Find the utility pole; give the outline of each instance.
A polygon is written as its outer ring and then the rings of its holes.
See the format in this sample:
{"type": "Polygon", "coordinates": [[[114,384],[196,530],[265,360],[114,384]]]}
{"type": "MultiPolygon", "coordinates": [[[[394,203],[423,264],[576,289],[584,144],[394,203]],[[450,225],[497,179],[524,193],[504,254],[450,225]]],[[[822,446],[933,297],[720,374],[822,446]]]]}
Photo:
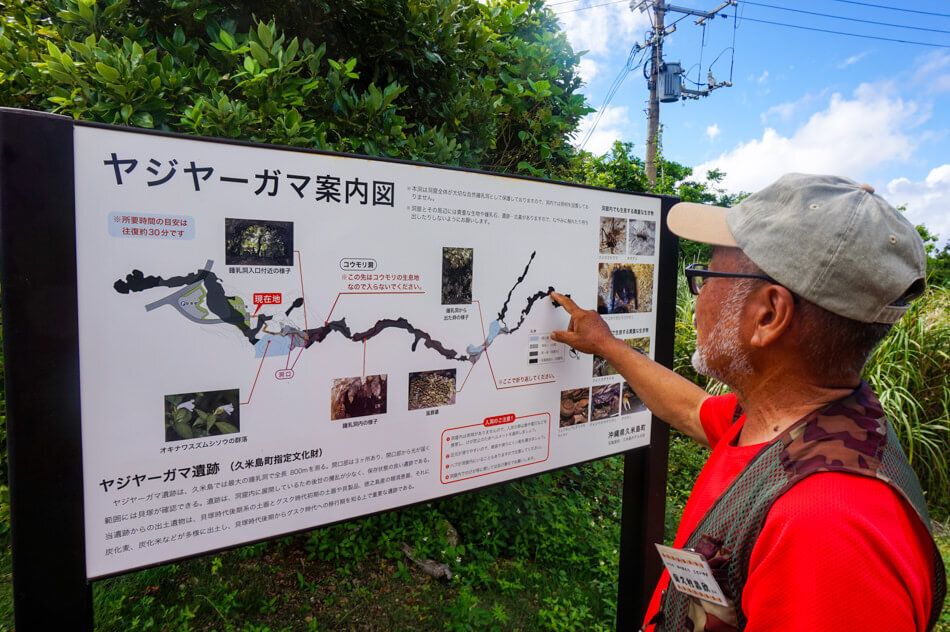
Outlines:
{"type": "Polygon", "coordinates": [[[658,85],[659,71],[662,60],[662,47],[664,31],[664,19],[665,11],[664,0],[655,0],[654,5],[655,26],[652,40],[653,46],[651,53],[651,63],[649,83],[648,128],[646,147],[646,172],[651,188],[656,186],[656,154],[659,126],[659,105],[657,85],[658,85]]]}
{"type": "Polygon", "coordinates": [[[673,102],[682,98],[697,98],[705,96],[717,88],[732,86],[731,81],[716,82],[710,71],[708,77],[706,90],[695,90],[684,88],[680,77],[683,73],[681,65],[677,63],[666,64],[663,60],[663,39],[676,30],[675,24],[667,28],[665,24],[665,13],[670,12],[699,16],[696,24],[701,25],[718,14],[724,8],[737,5],[737,0],[725,0],[713,11],[707,12],[666,4],[666,0],[631,0],[630,9],[644,12],[652,6],[654,13],[654,26],[649,40],[641,47],[637,45],[639,49],[651,47],[648,85],[649,89],[648,120],[648,128],[646,144],[646,172],[651,188],[656,186],[656,157],[658,141],[661,102],[673,102]]]}

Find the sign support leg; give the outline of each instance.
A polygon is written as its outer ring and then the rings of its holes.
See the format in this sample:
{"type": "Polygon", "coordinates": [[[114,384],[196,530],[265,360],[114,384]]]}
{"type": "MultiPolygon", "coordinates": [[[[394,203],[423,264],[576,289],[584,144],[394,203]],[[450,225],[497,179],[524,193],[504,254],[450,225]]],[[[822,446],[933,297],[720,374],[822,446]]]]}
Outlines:
{"type": "Polygon", "coordinates": [[[85,573],[77,305],[76,238],[74,210],[73,149],[73,120],[39,113],[0,111],[0,239],[2,243],[2,314],[5,333],[6,386],[15,623],[18,632],[53,630],[93,631],[92,590],[85,573]]]}
{"type": "MultiPolygon", "coordinates": [[[[669,442],[669,425],[653,416],[649,448],[628,452],[625,457],[618,592],[617,632],[632,632],[639,630],[657,582],[662,572],[662,564],[653,543],[663,543],[669,442]]],[[[654,346],[656,361],[672,370],[673,363],[676,307],[676,292],[671,291],[658,294],[656,328],[654,346]]],[[[659,236],[661,257],[658,263],[658,287],[675,289],[678,263],[678,239],[667,227],[666,218],[670,209],[678,200],[665,197],[662,202],[659,236]]]]}

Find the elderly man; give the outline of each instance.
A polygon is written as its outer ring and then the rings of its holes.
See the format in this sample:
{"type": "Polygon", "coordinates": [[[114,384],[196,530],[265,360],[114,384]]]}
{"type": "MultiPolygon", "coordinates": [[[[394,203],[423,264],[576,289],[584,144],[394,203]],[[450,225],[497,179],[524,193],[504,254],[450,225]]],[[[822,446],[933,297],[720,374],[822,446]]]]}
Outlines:
{"type": "Polygon", "coordinates": [[[663,573],[646,616],[645,629],[671,631],[930,630],[936,623],[947,587],[942,562],[932,539],[924,497],[874,393],[860,376],[869,354],[924,287],[925,257],[922,242],[911,224],[867,186],[837,177],[789,174],[729,210],[684,202],[673,207],[668,220],[671,230],[682,237],[715,245],[709,265],[690,265],[685,272],[696,299],[697,349],[692,361],[696,369],[729,385],[733,394],[715,397],[624,345],[594,311],[582,310],[565,295],[551,294],[571,316],[567,331],[555,331],[551,338],[608,359],[658,417],[712,450],[686,505],[674,545],[704,554],[730,606],[694,599],[670,586],[668,573],[663,573]]]}

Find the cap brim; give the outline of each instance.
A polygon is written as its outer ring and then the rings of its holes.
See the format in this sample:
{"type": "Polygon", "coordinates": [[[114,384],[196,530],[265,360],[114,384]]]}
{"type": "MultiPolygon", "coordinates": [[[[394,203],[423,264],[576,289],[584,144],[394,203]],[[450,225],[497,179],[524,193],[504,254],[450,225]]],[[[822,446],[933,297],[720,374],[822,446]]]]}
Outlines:
{"type": "Polygon", "coordinates": [[[739,247],[729,228],[726,219],[727,208],[687,202],[681,202],[673,206],[668,215],[667,222],[669,229],[678,236],[686,239],[718,246],[739,247]]]}

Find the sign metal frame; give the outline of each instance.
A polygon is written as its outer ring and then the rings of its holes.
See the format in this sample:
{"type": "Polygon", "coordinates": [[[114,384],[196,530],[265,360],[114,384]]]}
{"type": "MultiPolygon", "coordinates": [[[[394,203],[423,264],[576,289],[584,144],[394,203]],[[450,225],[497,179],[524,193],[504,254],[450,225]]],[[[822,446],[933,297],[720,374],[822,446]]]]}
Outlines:
{"type": "MultiPolygon", "coordinates": [[[[87,578],[84,536],[75,199],[73,128],[83,126],[254,147],[418,165],[411,162],[90,123],[39,112],[0,107],[0,250],[7,415],[15,623],[21,632],[59,627],[93,631],[92,581],[87,578]]],[[[638,629],[662,566],[652,543],[663,541],[669,428],[653,416],[650,445],[625,452],[617,631],[638,629]]],[[[666,227],[666,216],[678,198],[637,194],[660,199],[658,270],[654,351],[658,363],[672,367],[677,265],[677,239],[666,227]]],[[[421,166],[598,190],[584,185],[426,164],[421,166]]],[[[330,523],[258,540],[265,541],[334,524],[330,523]]],[[[229,545],[183,559],[235,548],[229,545]]],[[[483,489],[513,481],[508,480],[479,487],[483,489]]],[[[391,512],[417,503],[386,509],[391,512]]]]}

